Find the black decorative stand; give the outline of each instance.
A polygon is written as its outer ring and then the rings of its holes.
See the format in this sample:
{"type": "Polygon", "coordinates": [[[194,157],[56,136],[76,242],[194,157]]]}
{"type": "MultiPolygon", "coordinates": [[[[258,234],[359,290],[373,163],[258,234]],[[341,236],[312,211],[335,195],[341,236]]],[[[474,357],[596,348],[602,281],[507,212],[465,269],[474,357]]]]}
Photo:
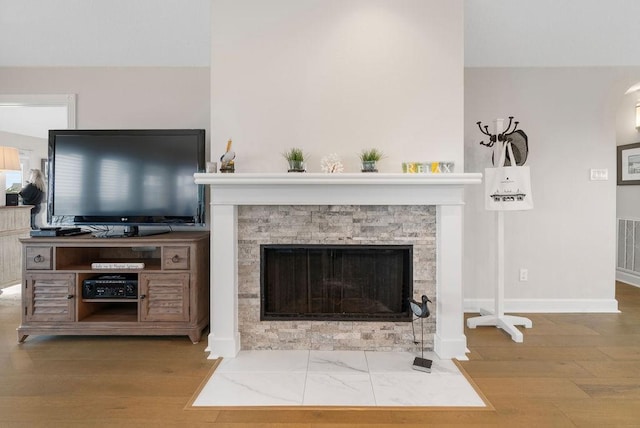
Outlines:
{"type": "Polygon", "coordinates": [[[423,323],[425,317],[421,317],[421,357],[415,357],[412,367],[415,370],[423,371],[429,373],[431,372],[432,360],[426,359],[424,357],[424,334],[423,323]]]}
{"type": "MultiPolygon", "coordinates": [[[[409,298],[409,303],[411,311],[421,320],[421,357],[415,357],[412,368],[416,370],[422,371],[430,373],[431,372],[432,360],[426,359],[424,357],[424,319],[430,316],[430,312],[428,306],[428,302],[431,302],[425,294],[421,298],[421,303],[409,298]]],[[[417,344],[415,340],[415,330],[414,333],[414,343],[417,344]]],[[[413,327],[413,320],[412,325],[413,327]]]]}

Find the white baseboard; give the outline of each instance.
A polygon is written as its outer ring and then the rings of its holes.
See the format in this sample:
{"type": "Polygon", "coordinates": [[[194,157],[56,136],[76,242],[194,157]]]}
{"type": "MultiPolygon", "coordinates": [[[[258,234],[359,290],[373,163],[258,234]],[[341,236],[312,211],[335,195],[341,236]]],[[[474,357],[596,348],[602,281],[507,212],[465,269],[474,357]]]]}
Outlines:
{"type": "Polygon", "coordinates": [[[625,283],[636,287],[640,287],[640,277],[639,275],[630,273],[619,270],[616,270],[616,281],[624,282],[625,283]]]}
{"type": "MultiPolygon", "coordinates": [[[[505,299],[504,304],[504,309],[505,313],[618,313],[618,302],[614,299],[505,299]]],[[[464,299],[464,312],[469,313],[476,313],[480,312],[480,308],[492,311],[495,305],[493,299],[464,299]]]]}

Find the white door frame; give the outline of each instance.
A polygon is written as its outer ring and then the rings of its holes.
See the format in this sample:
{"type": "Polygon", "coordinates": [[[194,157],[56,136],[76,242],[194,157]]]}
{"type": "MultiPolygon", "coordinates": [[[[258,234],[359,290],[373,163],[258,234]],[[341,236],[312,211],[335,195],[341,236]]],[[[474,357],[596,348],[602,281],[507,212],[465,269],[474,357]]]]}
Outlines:
{"type": "Polygon", "coordinates": [[[76,94],[0,94],[0,105],[19,106],[62,106],[67,108],[67,129],[76,129],[76,94]]]}

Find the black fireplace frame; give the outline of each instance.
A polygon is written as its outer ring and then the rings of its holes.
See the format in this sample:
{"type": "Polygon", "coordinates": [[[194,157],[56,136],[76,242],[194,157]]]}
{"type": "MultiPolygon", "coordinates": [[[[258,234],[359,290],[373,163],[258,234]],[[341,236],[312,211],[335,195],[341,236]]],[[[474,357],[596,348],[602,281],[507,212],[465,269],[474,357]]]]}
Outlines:
{"type": "Polygon", "coordinates": [[[307,244],[260,244],[260,321],[293,321],[298,320],[327,321],[353,321],[376,322],[411,322],[413,318],[407,298],[413,295],[413,245],[383,245],[379,244],[373,245],[365,244],[359,245],[307,244]],[[265,253],[268,249],[289,250],[309,250],[322,249],[339,250],[346,249],[351,250],[355,249],[362,250],[403,250],[403,295],[400,312],[386,313],[287,313],[270,313],[266,311],[267,301],[265,290],[265,278],[266,260],[265,253]]]}

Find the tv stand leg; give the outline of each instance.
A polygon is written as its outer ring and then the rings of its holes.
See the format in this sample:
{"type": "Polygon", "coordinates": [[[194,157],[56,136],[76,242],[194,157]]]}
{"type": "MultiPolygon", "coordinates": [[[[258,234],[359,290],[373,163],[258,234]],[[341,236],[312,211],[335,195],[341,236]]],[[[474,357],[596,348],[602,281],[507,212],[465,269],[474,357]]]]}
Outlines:
{"type": "Polygon", "coordinates": [[[189,333],[188,335],[193,344],[198,344],[201,338],[201,333],[199,329],[197,331],[189,333]]]}

